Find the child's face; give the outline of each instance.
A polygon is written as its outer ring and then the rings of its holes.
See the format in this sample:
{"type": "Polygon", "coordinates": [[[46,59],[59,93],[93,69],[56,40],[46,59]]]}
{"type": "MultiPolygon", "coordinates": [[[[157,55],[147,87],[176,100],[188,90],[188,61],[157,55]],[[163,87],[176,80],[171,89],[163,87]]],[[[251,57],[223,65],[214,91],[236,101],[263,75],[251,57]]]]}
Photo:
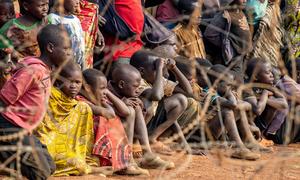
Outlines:
{"type": "Polygon", "coordinates": [[[107,80],[106,78],[101,76],[102,77],[97,78],[98,80],[97,79],[97,84],[96,86],[92,86],[93,89],[92,89],[97,100],[101,100],[102,101],[106,99],[107,84],[107,80]]]}
{"type": "Polygon", "coordinates": [[[141,79],[141,75],[138,73],[131,73],[130,78],[125,78],[129,80],[125,81],[127,82],[123,81],[123,85],[122,83],[121,85],[119,81],[119,87],[123,96],[128,97],[138,97],[140,94],[141,93],[139,87],[140,89],[141,79]]]}
{"type": "Polygon", "coordinates": [[[40,20],[47,16],[49,8],[49,0],[35,0],[30,3],[28,3],[24,2],[23,5],[25,10],[31,15],[36,18],[40,20]]]}
{"type": "Polygon", "coordinates": [[[227,75],[226,77],[226,81],[221,80],[218,84],[217,87],[217,91],[219,95],[224,96],[227,92],[232,90],[232,83],[234,80],[234,76],[230,74],[231,75],[227,75]]]}
{"type": "Polygon", "coordinates": [[[57,44],[53,44],[53,51],[49,53],[51,60],[54,65],[58,67],[59,66],[63,64],[66,60],[69,60],[73,58],[73,54],[71,46],[71,43],[68,37],[67,33],[64,33],[60,36],[62,37],[62,41],[61,42],[57,44]]]}
{"type": "Polygon", "coordinates": [[[71,77],[62,77],[62,86],[61,91],[67,96],[71,98],[75,98],[78,93],[80,92],[82,84],[82,75],[81,71],[78,70],[76,71],[69,72],[70,76],[71,77]]]}
{"type": "Polygon", "coordinates": [[[1,11],[0,12],[0,28],[7,22],[12,19],[15,18],[15,14],[14,7],[12,3],[7,3],[7,2],[5,3],[1,3],[0,6],[1,11]]]}
{"type": "Polygon", "coordinates": [[[67,12],[72,14],[77,13],[79,12],[80,8],[79,0],[64,0],[64,7],[67,12]]]}
{"type": "Polygon", "coordinates": [[[264,83],[266,84],[273,85],[274,83],[274,77],[272,72],[272,68],[270,64],[269,63],[265,63],[260,65],[261,66],[258,73],[256,77],[257,80],[256,81],[260,83],[264,83]]]}

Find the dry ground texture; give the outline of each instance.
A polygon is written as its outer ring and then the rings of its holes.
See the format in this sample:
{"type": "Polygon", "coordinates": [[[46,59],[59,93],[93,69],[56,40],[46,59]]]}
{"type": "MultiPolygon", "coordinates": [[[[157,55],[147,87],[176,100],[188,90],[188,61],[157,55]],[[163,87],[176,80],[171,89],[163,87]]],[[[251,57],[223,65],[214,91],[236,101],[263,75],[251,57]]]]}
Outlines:
{"type": "Polygon", "coordinates": [[[71,177],[54,177],[49,180],[90,180],[109,179],[114,180],[119,179],[123,180],[146,179],[159,179],[164,180],[168,179],[177,180],[186,179],[184,180],[195,179],[220,179],[224,180],[243,179],[258,180],[262,179],[279,180],[293,180],[300,179],[300,144],[293,144],[288,146],[274,146],[274,153],[268,154],[263,154],[261,159],[257,161],[249,161],[237,160],[226,157],[226,153],[219,150],[213,150],[206,156],[189,156],[178,153],[171,157],[163,157],[174,161],[176,165],[176,169],[168,171],[150,170],[150,177],[142,176],[136,176],[132,177],[126,176],[111,176],[105,177],[98,175],[94,175],[71,177]]]}

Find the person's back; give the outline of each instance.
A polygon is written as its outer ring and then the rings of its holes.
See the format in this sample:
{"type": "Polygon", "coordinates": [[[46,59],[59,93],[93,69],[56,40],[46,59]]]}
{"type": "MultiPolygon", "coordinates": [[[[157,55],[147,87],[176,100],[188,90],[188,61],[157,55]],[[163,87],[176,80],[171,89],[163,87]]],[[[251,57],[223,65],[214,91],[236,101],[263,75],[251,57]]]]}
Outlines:
{"type": "Polygon", "coordinates": [[[74,56],[74,61],[81,66],[82,70],[86,68],[85,52],[85,46],[84,35],[81,24],[80,20],[74,15],[78,10],[79,6],[79,1],[75,0],[66,0],[63,5],[65,10],[63,14],[59,14],[58,10],[54,13],[49,14],[48,17],[49,24],[60,24],[64,26],[64,27],[67,31],[71,40],[73,52],[75,57],[74,56]]]}

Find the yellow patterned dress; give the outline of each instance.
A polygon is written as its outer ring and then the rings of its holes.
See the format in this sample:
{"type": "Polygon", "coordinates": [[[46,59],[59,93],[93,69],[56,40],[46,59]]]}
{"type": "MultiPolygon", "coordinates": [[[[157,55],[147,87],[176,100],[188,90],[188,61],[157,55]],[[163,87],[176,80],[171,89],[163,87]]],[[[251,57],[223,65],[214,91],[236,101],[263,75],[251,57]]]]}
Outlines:
{"type": "Polygon", "coordinates": [[[93,116],[92,111],[88,104],[73,99],[66,96],[57,88],[52,88],[51,93],[48,112],[39,127],[37,128],[36,133],[42,143],[46,145],[56,165],[56,170],[53,176],[58,176],[81,175],[91,173],[91,166],[97,165],[96,160],[93,159],[91,155],[94,140],[93,129],[93,116]]]}

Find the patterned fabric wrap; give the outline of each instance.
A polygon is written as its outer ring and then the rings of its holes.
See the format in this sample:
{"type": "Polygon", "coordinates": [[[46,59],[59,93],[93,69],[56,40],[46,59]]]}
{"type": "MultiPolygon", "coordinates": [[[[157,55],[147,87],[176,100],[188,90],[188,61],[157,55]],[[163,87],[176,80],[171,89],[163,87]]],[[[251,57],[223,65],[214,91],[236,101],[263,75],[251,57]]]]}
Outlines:
{"type": "MultiPolygon", "coordinates": [[[[100,158],[100,166],[112,166],[114,170],[120,170],[124,169],[129,166],[131,155],[131,148],[128,141],[123,125],[119,117],[114,118],[112,119],[108,119],[104,117],[100,116],[94,116],[94,133],[95,141],[92,153],[100,158]]],[[[81,96],[79,96],[75,99],[89,103],[92,103],[88,101],[88,100],[81,96]]]]}
{"type": "Polygon", "coordinates": [[[51,94],[49,101],[49,109],[44,119],[36,131],[36,134],[40,141],[47,146],[49,152],[56,164],[56,170],[53,176],[83,175],[90,173],[92,165],[97,166],[96,160],[91,157],[94,139],[93,132],[93,118],[92,111],[88,104],[76,100],[65,96],[58,88],[52,87],[51,94]]]}
{"type": "Polygon", "coordinates": [[[281,25],[282,20],[281,19],[280,9],[278,3],[270,3],[267,8],[265,16],[261,19],[258,29],[255,35],[254,34],[253,45],[253,51],[248,54],[246,59],[256,58],[260,58],[264,59],[268,61],[274,66],[278,66],[278,62],[282,60],[282,58],[280,50],[283,45],[284,30],[281,25]]]}
{"type": "Polygon", "coordinates": [[[84,34],[85,44],[85,52],[86,68],[92,68],[93,66],[93,51],[96,41],[97,37],[98,25],[98,7],[96,4],[89,2],[86,0],[81,0],[80,3],[80,11],[81,12],[76,15],[79,19],[81,23],[82,29],[84,34]]]}

